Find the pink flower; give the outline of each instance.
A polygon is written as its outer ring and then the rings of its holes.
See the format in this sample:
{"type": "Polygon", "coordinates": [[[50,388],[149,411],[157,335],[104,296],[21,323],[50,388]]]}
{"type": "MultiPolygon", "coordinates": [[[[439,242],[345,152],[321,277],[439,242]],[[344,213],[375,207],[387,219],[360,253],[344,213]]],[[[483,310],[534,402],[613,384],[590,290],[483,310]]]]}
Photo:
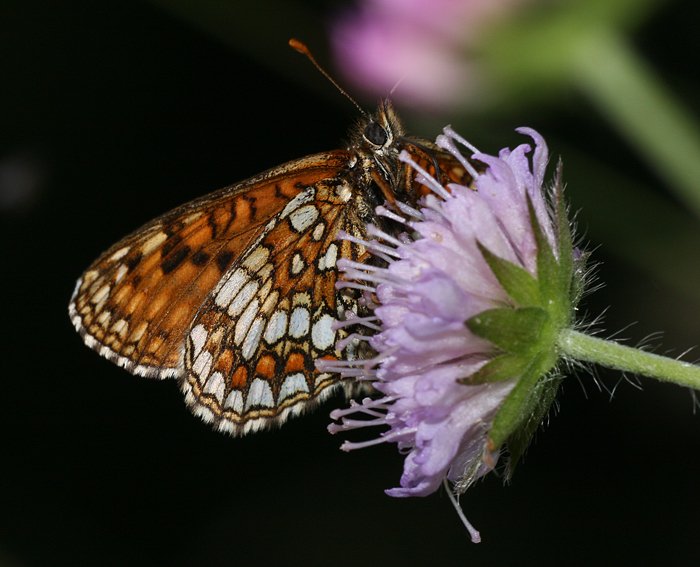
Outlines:
{"type": "MultiPolygon", "coordinates": [[[[375,296],[374,317],[357,322],[377,331],[368,341],[377,354],[371,361],[319,362],[321,369],[369,381],[379,395],[330,414],[341,423],[329,426],[331,432],[378,426],[388,428],[372,441],[343,443],[342,449],[349,450],[392,441],[406,457],[399,486],[386,491],[391,497],[424,496],[436,491],[441,484],[449,482],[457,495],[465,491],[472,482],[495,468],[504,441],[492,432],[494,421],[516,386],[531,379],[533,357],[548,355],[553,348],[550,331],[569,322],[571,270],[567,262],[556,258],[572,254],[559,248],[562,233],[543,194],[543,180],[548,154],[544,140],[532,129],[522,128],[517,131],[530,136],[536,144],[533,154],[528,144],[501,151],[498,157],[475,152],[471,158],[489,166],[481,175],[458,151],[455,142],[471,147],[449,128],[436,142],[459,158],[475,179],[474,189],[452,184],[446,189],[423,173],[435,194],[426,197],[419,212],[403,205],[404,219],[380,206],[379,213],[402,221],[408,232],[400,240],[370,226],[373,239],[363,244],[387,265],[373,266],[344,261],[339,266],[351,283],[339,285],[370,285],[375,296]],[[540,271],[555,264],[561,266],[561,279],[555,274],[544,283],[537,279],[540,271]],[[512,343],[511,334],[523,327],[525,336],[512,343]],[[489,322],[504,319],[507,329],[499,330],[489,322]]],[[[511,416],[512,402],[507,413],[506,438],[523,422],[522,407],[511,416]]],[[[553,366],[548,357],[534,375],[533,387],[553,366]]],[[[401,159],[417,166],[405,152],[401,159]]],[[[542,417],[532,404],[528,411],[542,417]]]]}
{"type": "Polygon", "coordinates": [[[384,96],[400,81],[400,85],[394,95],[396,99],[430,107],[452,105],[468,97],[477,87],[478,75],[464,55],[485,28],[524,0],[408,0],[366,0],[359,10],[346,12],[337,20],[331,35],[336,56],[346,76],[358,86],[373,94],[384,96]]]}

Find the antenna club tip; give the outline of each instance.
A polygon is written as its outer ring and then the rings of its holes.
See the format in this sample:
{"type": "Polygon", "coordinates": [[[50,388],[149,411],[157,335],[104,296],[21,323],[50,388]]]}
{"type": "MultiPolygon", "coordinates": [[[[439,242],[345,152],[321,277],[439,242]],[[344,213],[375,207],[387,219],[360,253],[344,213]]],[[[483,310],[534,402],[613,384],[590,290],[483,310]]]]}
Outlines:
{"type": "Polygon", "coordinates": [[[288,42],[289,46],[298,52],[305,55],[310,55],[309,49],[304,43],[299,40],[295,38],[290,38],[288,42]]]}
{"type": "Polygon", "coordinates": [[[338,84],[318,63],[307,46],[299,40],[295,38],[290,38],[288,41],[289,46],[298,52],[307,57],[312,64],[316,67],[318,71],[330,81],[338,90],[342,94],[351,101],[358,110],[364,115],[366,114],[352,97],[350,97],[346,91],[341,88],[338,84]]]}

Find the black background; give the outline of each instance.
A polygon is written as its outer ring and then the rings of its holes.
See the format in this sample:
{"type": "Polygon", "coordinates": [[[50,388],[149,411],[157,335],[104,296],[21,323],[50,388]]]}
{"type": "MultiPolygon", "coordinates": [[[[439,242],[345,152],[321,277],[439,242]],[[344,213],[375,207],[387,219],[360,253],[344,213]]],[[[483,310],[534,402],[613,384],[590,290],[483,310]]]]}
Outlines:
{"type": "MultiPolygon", "coordinates": [[[[643,391],[601,370],[602,391],[586,373],[565,383],[557,412],[528,453],[512,484],[504,487],[494,474],[470,490],[462,500],[467,515],[483,534],[483,544],[472,545],[443,493],[423,499],[390,499],[382,490],[397,485],[402,461],[392,445],[344,454],[337,449],[342,439],[327,435],[328,412],[341,402],[334,400],[315,414],[289,423],[283,429],[235,440],[213,432],[188,412],[176,385],[131,376],[85,348],[67,318],[67,303],[78,275],[103,249],[147,220],[187,200],[301,155],[340,146],[355,111],[284,44],[297,30],[287,29],[277,13],[256,14],[279,28],[266,48],[279,60],[267,66],[149,3],[108,1],[75,3],[3,2],[0,8],[0,159],[20,164],[31,179],[30,189],[0,211],[2,253],[0,507],[0,565],[575,565],[698,565],[700,436],[689,393],[643,379],[643,391]]],[[[593,228],[598,210],[583,209],[578,220],[595,251],[604,288],[586,300],[586,311],[596,315],[610,305],[605,328],[612,330],[640,321],[623,332],[633,345],[660,328],[667,332],[658,343],[675,355],[698,342],[698,299],[679,295],[607,251],[593,228]]],[[[490,133],[477,138],[513,143],[512,128],[526,122],[547,136],[555,155],[571,148],[599,157],[631,180],[642,180],[669,201],[663,185],[582,99],[571,93],[529,115],[524,109],[494,120],[490,133]]],[[[638,47],[698,117],[697,32],[693,30],[693,2],[669,2],[633,36],[638,47]]],[[[587,179],[575,162],[567,172],[574,210],[584,203],[587,179]]],[[[319,1],[313,25],[319,42],[332,8],[319,1]]],[[[677,257],[678,264],[697,262],[697,257],[677,257]]],[[[415,132],[432,138],[439,130],[415,132]]],[[[318,57],[329,61],[321,43],[318,57]]]]}

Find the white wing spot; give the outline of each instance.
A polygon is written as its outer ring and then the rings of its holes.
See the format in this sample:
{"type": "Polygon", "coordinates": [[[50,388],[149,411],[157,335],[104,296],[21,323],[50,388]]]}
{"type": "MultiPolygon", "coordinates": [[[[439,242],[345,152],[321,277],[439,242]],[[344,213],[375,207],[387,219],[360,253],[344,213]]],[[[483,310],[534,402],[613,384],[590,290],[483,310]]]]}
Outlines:
{"type": "Polygon", "coordinates": [[[108,297],[111,287],[109,284],[105,284],[91,297],[90,301],[94,304],[98,304],[108,297]]]}
{"type": "Polygon", "coordinates": [[[336,244],[332,242],[328,248],[325,255],[325,269],[331,269],[335,268],[336,264],[338,248],[336,244]]]}
{"type": "Polygon", "coordinates": [[[238,268],[233,273],[223,284],[216,294],[215,301],[216,304],[221,307],[227,307],[235,295],[239,292],[241,288],[249,278],[247,273],[243,268],[238,268]]]}
{"type": "Polygon", "coordinates": [[[127,273],[128,272],[128,268],[124,265],[120,265],[116,272],[114,280],[115,283],[119,283],[127,273]]]}
{"type": "Polygon", "coordinates": [[[274,407],[274,401],[271,388],[268,382],[259,378],[255,378],[251,383],[245,405],[245,410],[247,410],[254,406],[270,407],[274,407]]]}
{"type": "Polygon", "coordinates": [[[120,249],[115,252],[110,256],[109,260],[113,261],[117,261],[124,257],[128,252],[130,248],[131,247],[127,246],[120,249]]]}
{"type": "Polygon", "coordinates": [[[287,313],[284,311],[277,311],[272,314],[269,320],[265,331],[264,338],[269,345],[273,345],[285,335],[287,328],[287,313]]]}
{"type": "Polygon", "coordinates": [[[274,270],[274,266],[270,263],[266,263],[257,273],[258,277],[260,280],[264,280],[268,279],[274,270]]]}
{"type": "Polygon", "coordinates": [[[233,410],[236,414],[242,414],[243,410],[243,396],[242,391],[237,389],[233,389],[228,395],[224,404],[225,408],[233,410]]]}
{"type": "Polygon", "coordinates": [[[203,213],[201,212],[194,212],[189,215],[183,219],[183,223],[186,225],[191,223],[201,217],[203,213]]]}
{"type": "Polygon", "coordinates": [[[142,246],[141,251],[143,255],[148,255],[156,249],[167,239],[167,235],[163,232],[158,232],[153,236],[148,239],[142,246]]]}
{"type": "Polygon", "coordinates": [[[281,218],[284,219],[301,206],[312,201],[315,197],[315,189],[309,188],[301,193],[300,193],[287,203],[281,214],[281,218]]]}
{"type": "Polygon", "coordinates": [[[228,313],[233,317],[238,316],[245,308],[258,290],[259,285],[256,280],[252,280],[245,285],[236,296],[229,306],[228,313]]]}
{"type": "Polygon", "coordinates": [[[292,305],[295,307],[299,305],[307,306],[307,307],[311,305],[311,298],[309,294],[305,292],[298,292],[300,293],[295,293],[292,299],[292,305]]]}
{"type": "Polygon", "coordinates": [[[92,294],[96,292],[104,283],[104,279],[103,275],[98,277],[94,278],[89,287],[90,293],[92,294]]]}
{"type": "Polygon", "coordinates": [[[124,319],[118,319],[111,328],[111,331],[116,334],[122,339],[126,336],[126,332],[128,328],[128,322],[124,319]]]}
{"type": "Polygon", "coordinates": [[[327,349],[334,344],[336,332],[332,327],[335,320],[331,315],[324,314],[313,324],[312,331],[312,341],[315,348],[320,351],[327,349]]]}
{"type": "Polygon", "coordinates": [[[272,280],[268,280],[263,286],[260,290],[257,296],[260,301],[264,303],[269,295],[272,288],[272,284],[273,284],[272,280]]]}
{"type": "Polygon", "coordinates": [[[149,321],[142,321],[134,330],[129,337],[129,342],[136,343],[141,339],[148,327],[149,321]]]}
{"type": "Polygon", "coordinates": [[[319,212],[316,206],[312,205],[304,205],[290,214],[290,221],[294,230],[300,233],[303,232],[311,226],[317,219],[319,215],[319,212]]]}
{"type": "Polygon", "coordinates": [[[305,266],[304,260],[299,252],[294,254],[292,261],[291,269],[292,275],[297,275],[302,272],[305,266]]]}
{"type": "Polygon", "coordinates": [[[267,261],[270,255],[270,252],[268,248],[264,246],[258,246],[250,253],[242,263],[243,266],[256,273],[267,261]]]}
{"type": "Polygon", "coordinates": [[[262,333],[265,326],[265,320],[259,316],[254,321],[250,328],[246,334],[241,350],[241,353],[244,359],[248,360],[252,358],[257,351],[262,333]]]}
{"type": "Polygon", "coordinates": [[[192,369],[196,375],[198,380],[200,384],[204,382],[209,374],[211,367],[212,360],[212,356],[209,351],[204,350],[200,354],[195,360],[193,366],[192,364],[192,369]]]}
{"type": "Polygon", "coordinates": [[[250,326],[255,318],[259,308],[259,304],[258,300],[253,300],[248,306],[237,321],[234,333],[234,342],[237,346],[241,345],[247,334],[250,326]]]}
{"type": "Polygon", "coordinates": [[[275,290],[270,293],[267,296],[261,308],[261,313],[268,315],[273,311],[279,300],[279,292],[275,290]]]}
{"type": "Polygon", "coordinates": [[[279,396],[279,402],[299,392],[309,392],[308,386],[304,374],[300,373],[296,373],[286,376],[281,386],[279,396]]]}
{"type": "Polygon", "coordinates": [[[223,401],[225,389],[225,382],[223,374],[220,372],[215,372],[207,381],[203,389],[203,393],[210,394],[214,395],[220,405],[223,401]]]}
{"type": "Polygon", "coordinates": [[[192,357],[195,358],[198,356],[206,341],[208,334],[206,328],[200,324],[191,329],[190,336],[192,342],[193,348],[192,357]]]}
{"type": "Polygon", "coordinates": [[[310,315],[308,310],[303,307],[297,307],[292,311],[290,319],[289,330],[290,336],[294,338],[300,338],[308,334],[310,323],[310,315]]]}
{"type": "Polygon", "coordinates": [[[98,324],[104,327],[107,327],[111,318],[111,312],[107,310],[103,311],[97,316],[96,321],[98,324]]]}
{"type": "Polygon", "coordinates": [[[322,221],[315,226],[313,231],[312,234],[312,239],[315,241],[319,241],[322,237],[324,233],[325,229],[325,225],[322,221]]]}
{"type": "Polygon", "coordinates": [[[96,280],[98,276],[98,272],[95,270],[91,270],[84,273],[82,280],[83,284],[81,286],[83,285],[87,287],[91,284],[96,280]]]}

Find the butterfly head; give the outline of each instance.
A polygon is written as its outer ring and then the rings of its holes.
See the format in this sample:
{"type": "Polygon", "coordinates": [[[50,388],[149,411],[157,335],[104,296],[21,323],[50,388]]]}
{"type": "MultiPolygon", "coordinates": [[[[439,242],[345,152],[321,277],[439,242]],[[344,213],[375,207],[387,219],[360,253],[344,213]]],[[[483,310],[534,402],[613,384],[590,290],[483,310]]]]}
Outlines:
{"type": "Polygon", "coordinates": [[[377,188],[384,201],[392,205],[398,200],[411,203],[415,201],[413,178],[415,174],[400,161],[399,156],[403,149],[416,150],[415,145],[407,138],[402,124],[389,100],[382,100],[374,114],[365,114],[353,130],[350,149],[355,152],[359,166],[358,170],[364,181],[359,185],[377,188]]]}
{"type": "Polygon", "coordinates": [[[390,101],[384,100],[380,102],[376,112],[372,115],[366,117],[358,130],[361,135],[358,145],[370,153],[375,154],[381,154],[385,153],[395,146],[396,141],[404,134],[403,126],[397,116],[390,101]]]}

